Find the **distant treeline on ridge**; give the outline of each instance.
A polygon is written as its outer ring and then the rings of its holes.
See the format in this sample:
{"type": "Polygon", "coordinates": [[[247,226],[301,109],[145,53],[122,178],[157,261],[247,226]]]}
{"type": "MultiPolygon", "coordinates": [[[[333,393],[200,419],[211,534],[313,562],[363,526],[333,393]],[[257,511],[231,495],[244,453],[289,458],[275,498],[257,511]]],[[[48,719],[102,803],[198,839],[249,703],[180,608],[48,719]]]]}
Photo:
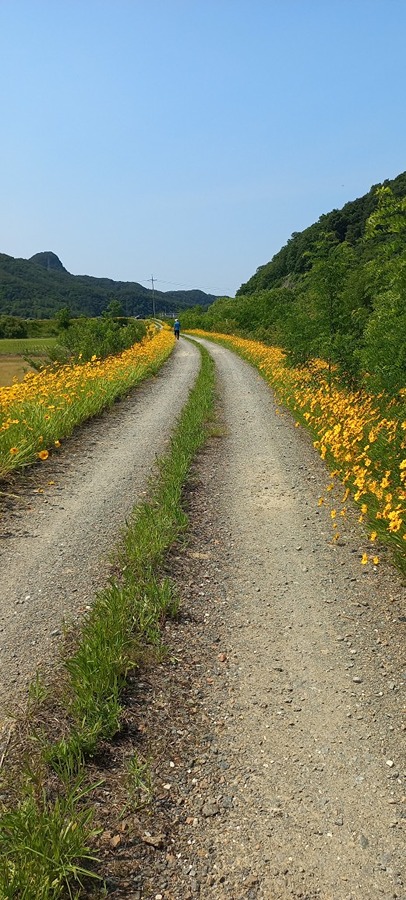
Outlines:
{"type": "Polygon", "coordinates": [[[52,318],[61,308],[68,307],[73,316],[100,316],[114,299],[119,302],[125,315],[152,316],[154,305],[157,314],[171,315],[196,304],[209,304],[217,298],[213,295],[197,290],[163,292],[146,288],[135,282],[124,282],[89,276],[76,276],[69,273],[64,267],[56,254],[49,251],[36,254],[28,260],[15,258],[0,252],[0,314],[28,318],[52,318]]]}

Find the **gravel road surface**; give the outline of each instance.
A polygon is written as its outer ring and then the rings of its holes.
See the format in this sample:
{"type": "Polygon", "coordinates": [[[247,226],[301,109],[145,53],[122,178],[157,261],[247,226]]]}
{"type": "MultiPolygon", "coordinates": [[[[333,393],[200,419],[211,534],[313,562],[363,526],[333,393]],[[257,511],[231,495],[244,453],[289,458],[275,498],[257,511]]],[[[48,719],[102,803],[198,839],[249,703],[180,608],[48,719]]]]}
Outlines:
{"type": "MultiPolygon", "coordinates": [[[[155,773],[155,807],[145,812],[150,835],[137,879],[137,842],[120,836],[114,860],[117,897],[183,900],[197,896],[211,900],[288,900],[369,900],[405,897],[404,847],[405,801],[403,780],[405,764],[401,698],[404,681],[405,590],[403,581],[380,549],[381,564],[361,566],[362,552],[371,548],[352,504],[340,522],[341,538],[333,544],[331,508],[341,509],[341,491],[326,492],[329,474],[308,437],[276,403],[271,392],[257,372],[225,348],[204,342],[215,359],[218,378],[220,435],[203,451],[197,466],[198,481],[190,494],[191,533],[189,546],[181,546],[170,564],[183,596],[184,619],[168,628],[168,641],[176,667],[168,660],[150,676],[143,728],[151,747],[162,741],[161,754],[155,773]]],[[[35,663],[51,653],[62,618],[83,609],[106,571],[105,556],[125,515],[146,485],[146,475],[171,426],[171,415],[197,371],[196,350],[182,339],[174,356],[158,378],[72,441],[65,456],[51,464],[62,471],[44,494],[30,496],[30,508],[16,505],[6,519],[14,534],[4,538],[3,561],[12,571],[2,587],[2,679],[9,691],[32,674],[35,663]],[[156,406],[157,416],[148,431],[143,417],[156,406]]]]}
{"type": "MultiPolygon", "coordinates": [[[[405,897],[404,849],[405,803],[404,789],[405,749],[402,705],[405,669],[404,646],[405,592],[401,577],[383,560],[380,566],[361,566],[362,551],[369,549],[367,533],[358,523],[359,511],[349,508],[347,518],[340,518],[341,539],[334,545],[330,508],[341,509],[342,488],[335,496],[325,491],[330,481],[327,469],[314,450],[308,435],[277,407],[270,391],[255,370],[224,348],[206,343],[216,362],[226,435],[204,475],[212,535],[202,547],[200,590],[208,601],[205,621],[217,629],[211,663],[205,669],[214,684],[204,690],[206,709],[211,711],[215,741],[210,743],[213,761],[224,760],[207,783],[207,758],[202,761],[204,792],[199,791],[199,774],[194,771],[196,797],[189,815],[203,821],[204,845],[210,847],[211,870],[201,894],[206,897],[323,898],[364,900],[382,897],[405,897]],[[320,495],[332,498],[319,508],[320,495]]],[[[190,828],[195,847],[201,843],[198,827],[190,828]]]]}
{"type": "Polygon", "coordinates": [[[85,425],[68,441],[64,450],[35,469],[31,482],[25,478],[19,499],[1,497],[0,544],[0,727],[10,708],[32,678],[39,663],[46,664],[55,659],[64,620],[70,623],[85,609],[107,577],[109,553],[116,544],[126,518],[145,490],[157,455],[162,453],[180,408],[186,400],[199,368],[200,353],[190,342],[182,341],[158,375],[144,382],[110,411],[85,425]]]}
{"type": "Polygon", "coordinates": [[[180,547],[172,565],[183,599],[184,618],[177,628],[166,629],[171,653],[179,663],[174,675],[168,665],[158,681],[152,677],[144,713],[148,734],[146,745],[160,761],[155,770],[157,803],[146,834],[161,832],[162,848],[142,858],[137,892],[127,896],[179,900],[199,896],[213,900],[289,899],[368,900],[405,897],[404,832],[406,813],[403,779],[405,764],[402,707],[404,668],[405,584],[379,548],[380,565],[361,566],[362,552],[374,550],[358,520],[359,511],[347,503],[347,516],[339,516],[343,488],[328,492],[329,472],[304,431],[295,427],[289,414],[279,409],[265,383],[253,369],[221,346],[206,344],[216,362],[224,438],[214,440],[201,456],[197,469],[198,480],[190,495],[191,531],[189,547],[180,547]],[[334,544],[331,511],[337,508],[341,538],[334,544]],[[167,729],[166,745],[156,737],[167,729]]]}

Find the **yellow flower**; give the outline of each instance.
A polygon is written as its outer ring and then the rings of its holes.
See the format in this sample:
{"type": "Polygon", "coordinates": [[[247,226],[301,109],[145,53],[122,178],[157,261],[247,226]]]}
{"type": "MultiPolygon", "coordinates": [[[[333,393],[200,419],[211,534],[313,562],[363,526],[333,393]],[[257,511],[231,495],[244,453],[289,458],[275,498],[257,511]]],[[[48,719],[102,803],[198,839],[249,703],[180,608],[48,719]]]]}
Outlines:
{"type": "Polygon", "coordinates": [[[378,565],[379,563],[379,558],[378,556],[374,556],[372,561],[374,565],[378,565]]]}
{"type": "Polygon", "coordinates": [[[336,517],[336,513],[337,514],[335,509],[332,509],[330,513],[331,518],[333,519],[336,517]]]}
{"type": "Polygon", "coordinates": [[[324,497],[320,497],[318,501],[318,506],[319,506],[323,505],[324,501],[324,497]]]}
{"type": "Polygon", "coordinates": [[[54,443],[55,447],[57,447],[57,448],[61,446],[61,442],[59,440],[55,440],[54,443]]]}
{"type": "Polygon", "coordinates": [[[10,452],[11,455],[14,455],[18,453],[18,448],[16,447],[11,447],[9,452],[10,452]]]}
{"type": "Polygon", "coordinates": [[[373,531],[370,535],[370,541],[374,542],[376,540],[377,536],[377,532],[375,531],[373,531]]]}
{"type": "Polygon", "coordinates": [[[361,560],[362,565],[366,565],[368,562],[368,554],[366,553],[364,553],[361,560]]]}
{"type": "Polygon", "coordinates": [[[39,459],[43,460],[42,461],[46,460],[49,456],[49,454],[48,450],[44,449],[45,450],[42,450],[37,454],[39,459]]]}

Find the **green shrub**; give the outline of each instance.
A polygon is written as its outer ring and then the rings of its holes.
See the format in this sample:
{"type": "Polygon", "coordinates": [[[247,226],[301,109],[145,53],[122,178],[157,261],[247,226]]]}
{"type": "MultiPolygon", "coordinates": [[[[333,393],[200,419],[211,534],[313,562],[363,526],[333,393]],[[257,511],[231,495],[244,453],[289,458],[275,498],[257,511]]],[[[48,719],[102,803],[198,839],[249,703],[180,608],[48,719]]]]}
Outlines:
{"type": "Polygon", "coordinates": [[[95,319],[79,319],[74,322],[59,335],[58,345],[54,352],[54,359],[61,362],[71,358],[76,362],[87,362],[94,356],[101,358],[120,353],[134,344],[141,341],[146,334],[146,327],[143,321],[123,318],[117,319],[107,317],[95,319]]]}

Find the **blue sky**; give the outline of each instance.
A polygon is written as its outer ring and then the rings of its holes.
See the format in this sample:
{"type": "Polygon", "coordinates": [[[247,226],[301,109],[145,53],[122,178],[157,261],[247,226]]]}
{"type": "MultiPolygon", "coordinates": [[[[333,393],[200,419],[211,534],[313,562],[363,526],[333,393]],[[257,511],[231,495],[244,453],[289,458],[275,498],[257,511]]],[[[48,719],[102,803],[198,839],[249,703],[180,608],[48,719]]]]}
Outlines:
{"type": "Polygon", "coordinates": [[[158,289],[195,288],[230,296],[287,241],[293,231],[300,231],[328,211],[364,194],[373,185],[406,170],[406,0],[0,0],[1,165],[0,170],[0,252],[26,258],[42,250],[54,250],[70,272],[145,283],[153,273],[158,289]]]}

